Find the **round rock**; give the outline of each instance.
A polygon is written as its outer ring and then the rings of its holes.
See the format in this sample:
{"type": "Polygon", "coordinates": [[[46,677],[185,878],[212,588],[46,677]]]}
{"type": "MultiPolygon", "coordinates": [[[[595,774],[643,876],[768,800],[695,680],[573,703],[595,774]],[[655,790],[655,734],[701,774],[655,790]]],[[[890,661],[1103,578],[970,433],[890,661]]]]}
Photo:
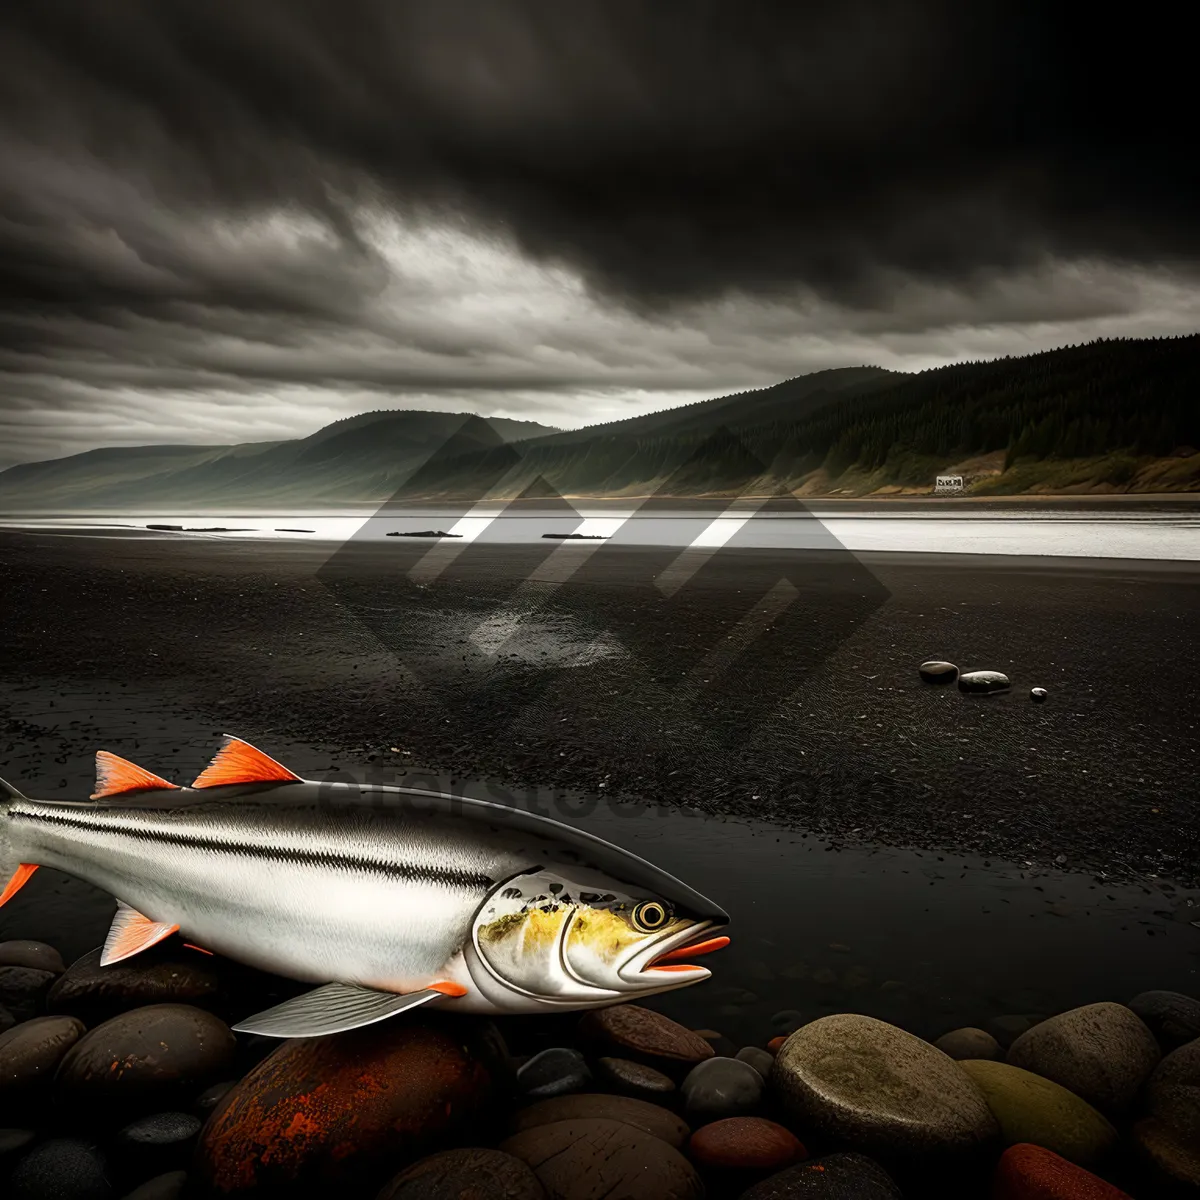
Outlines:
{"type": "Polygon", "coordinates": [[[599,1057],[594,1064],[597,1079],[613,1091],[619,1094],[660,1103],[668,1102],[676,1089],[674,1081],[663,1073],[651,1067],[624,1059],[608,1057],[599,1057]]]}
{"type": "Polygon", "coordinates": [[[1083,1168],[1044,1148],[1030,1144],[1022,1144],[1008,1148],[1001,1157],[993,1174],[991,1200],[1132,1200],[1127,1194],[1083,1168]]]}
{"type": "Polygon", "coordinates": [[[1153,1074],[1145,1090],[1147,1116],[1133,1127],[1135,1143],[1154,1168],[1161,1181],[1200,1194],[1200,1040],[1193,1040],[1166,1056],[1153,1074]]]}
{"type": "Polygon", "coordinates": [[[52,971],[23,966],[0,966],[0,1005],[7,1009],[18,1022],[32,1019],[44,1010],[47,993],[57,977],[52,971]]]}
{"type": "Polygon", "coordinates": [[[325,1194],[325,1189],[343,1189],[347,1195],[379,1187],[386,1175],[495,1120],[501,1080],[508,1082],[506,1052],[491,1022],[428,1012],[330,1036],[285,1041],[226,1094],[202,1129],[193,1168],[199,1191],[209,1195],[325,1194]]]}
{"type": "Polygon", "coordinates": [[[17,1024],[17,1019],[9,1010],[0,1005],[0,1033],[3,1033],[17,1024]]]}
{"type": "Polygon", "coordinates": [[[59,974],[65,970],[65,965],[59,953],[54,947],[42,942],[27,940],[8,940],[0,943],[0,966],[19,966],[59,974]]]}
{"type": "Polygon", "coordinates": [[[630,1097],[594,1094],[568,1096],[538,1103],[518,1111],[514,1121],[514,1132],[521,1132],[547,1124],[578,1120],[597,1119],[618,1121],[657,1138],[678,1149],[685,1145],[690,1133],[688,1125],[675,1114],[648,1102],[630,1097]]]}
{"type": "Polygon", "coordinates": [[[546,1192],[531,1168],[518,1158],[495,1149],[470,1148],[446,1151],[423,1159],[404,1170],[382,1189],[376,1200],[519,1200],[546,1200],[546,1192]]]}
{"type": "Polygon", "coordinates": [[[758,1117],[735,1117],[711,1123],[697,1130],[688,1143],[688,1153],[693,1162],[710,1169],[720,1170],[770,1172],[781,1170],[808,1157],[805,1147],[790,1131],[775,1122],[758,1117]]]}
{"type": "Polygon", "coordinates": [[[111,1150],[115,1169],[126,1178],[140,1180],[186,1167],[202,1123],[195,1115],[181,1112],[162,1112],[141,1118],[122,1129],[112,1141],[111,1150]]]}
{"type": "Polygon", "coordinates": [[[1048,697],[1048,693],[1046,689],[1041,687],[1033,687],[1030,692],[1030,698],[1033,703],[1038,704],[1045,703],[1048,697]]]}
{"type": "Polygon", "coordinates": [[[777,1056],[771,1084],[794,1126],[816,1128],[831,1139],[859,1147],[868,1153],[929,1163],[972,1156],[998,1137],[998,1127],[981,1092],[953,1060],[929,1043],[887,1023],[863,1015],[843,1014],[820,1018],[792,1034],[777,1056]]]}
{"type": "Polygon", "coordinates": [[[953,684],[959,678],[959,669],[955,664],[938,660],[930,660],[921,664],[918,669],[920,677],[926,683],[937,685],[953,684]]]}
{"type": "Polygon", "coordinates": [[[740,1200],[903,1200],[901,1191],[888,1173],[869,1157],[855,1153],[837,1153],[793,1166],[757,1184],[741,1195],[740,1200]]]}
{"type": "Polygon", "coordinates": [[[91,1030],[70,1049],[58,1067],[54,1084],[55,1102],[95,1122],[128,1120],[132,1116],[184,1106],[206,1085],[227,1075],[235,1053],[235,1038],[225,1023],[206,1011],[186,1005],[168,1004],[143,1007],[120,1015],[91,1030]]]}
{"type": "Polygon", "coordinates": [[[14,1128],[0,1128],[0,1179],[6,1178],[6,1174],[13,1162],[23,1155],[36,1138],[37,1134],[33,1130],[14,1128]]]}
{"type": "Polygon", "coordinates": [[[763,1096],[764,1082],[762,1075],[749,1063],[733,1058],[715,1057],[699,1064],[690,1071],[681,1085],[685,1114],[694,1123],[706,1123],[730,1117],[753,1115],[760,1108],[763,1096]]]}
{"type": "Polygon", "coordinates": [[[1002,1062],[976,1060],[961,1062],[960,1066],[982,1091],[1001,1129],[1001,1135],[1006,1144],[1030,1143],[1050,1150],[1079,1165],[1091,1166],[1101,1161],[1117,1142],[1117,1132],[1105,1117],[1076,1095],[1050,1080],[1002,1062]]]}
{"type": "Polygon", "coordinates": [[[971,1027],[965,1027],[948,1032],[937,1039],[934,1045],[951,1058],[957,1060],[990,1060],[996,1061],[1004,1059],[1004,1052],[998,1041],[986,1031],[971,1027]]]}
{"type": "Polygon", "coordinates": [[[192,1111],[204,1122],[225,1096],[236,1084],[237,1080],[225,1080],[208,1087],[197,1097],[192,1106],[192,1111]]]}
{"type": "Polygon", "coordinates": [[[746,1062],[756,1070],[762,1076],[765,1082],[769,1078],[774,1062],[774,1055],[767,1050],[754,1046],[747,1046],[738,1051],[735,1057],[740,1061],[746,1062]]]}
{"type": "Polygon", "coordinates": [[[125,1196],[123,1200],[182,1200],[186,1193],[188,1177],[184,1170],[178,1170],[160,1175],[141,1184],[125,1196]]]}
{"type": "Polygon", "coordinates": [[[55,1138],[37,1144],[17,1164],[8,1182],[4,1200],[109,1200],[114,1194],[104,1158],[93,1144],[82,1140],[55,1138]]]}
{"type": "Polygon", "coordinates": [[[973,694],[988,694],[1002,692],[1009,690],[1011,686],[1009,677],[1002,672],[985,670],[964,673],[958,677],[958,684],[960,691],[973,694]]]}
{"type": "Polygon", "coordinates": [[[626,1200],[701,1200],[705,1190],[693,1167],[682,1154],[661,1140],[619,1121],[593,1119],[569,1120],[538,1126],[518,1133],[501,1144],[500,1149],[524,1161],[534,1171],[548,1193],[557,1200],[595,1200],[619,1196],[626,1200]]]}
{"type": "Polygon", "coordinates": [[[1073,1009],[1043,1021],[1017,1038],[1008,1049],[1007,1062],[1055,1081],[1110,1116],[1124,1112],[1160,1060],[1159,1046],[1148,1028],[1128,1007],[1107,1001],[1073,1009]]]}
{"type": "Polygon", "coordinates": [[[23,1110],[27,1113],[30,1105],[38,1108],[48,1095],[57,1067],[65,1055],[86,1032],[84,1025],[74,1017],[38,1017],[15,1026],[0,1036],[0,1114],[16,1115],[23,1110]]]}
{"type": "Polygon", "coordinates": [[[530,1058],[517,1072],[517,1087],[528,1100],[547,1099],[567,1094],[586,1091],[592,1083],[592,1074],[582,1054],[574,1049],[557,1047],[544,1050],[530,1058]]]}
{"type": "Polygon", "coordinates": [[[579,1029],[581,1040],[603,1054],[644,1062],[674,1076],[684,1073],[695,1064],[713,1057],[714,1051],[710,1043],[697,1033],[652,1010],[633,1004],[623,1004],[590,1011],[580,1020],[579,1029]]]}
{"type": "Polygon", "coordinates": [[[1169,1051],[1200,1037],[1200,1001],[1178,992],[1156,990],[1143,992],[1130,1001],[1129,1007],[1147,1026],[1159,1041],[1164,1050],[1169,1051]]]}

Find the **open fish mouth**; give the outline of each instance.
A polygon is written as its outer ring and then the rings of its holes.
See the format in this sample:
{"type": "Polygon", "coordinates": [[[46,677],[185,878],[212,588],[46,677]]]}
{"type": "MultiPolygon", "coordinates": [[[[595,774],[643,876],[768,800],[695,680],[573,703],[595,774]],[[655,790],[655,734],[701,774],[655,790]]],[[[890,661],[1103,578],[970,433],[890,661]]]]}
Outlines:
{"type": "Polygon", "coordinates": [[[685,960],[709,954],[730,944],[730,937],[714,934],[715,930],[723,927],[723,923],[704,921],[668,935],[647,947],[620,968],[619,975],[624,981],[643,983],[652,982],[681,984],[708,978],[712,974],[708,969],[685,960]],[[674,980],[667,980],[668,975],[677,976],[674,980]]]}

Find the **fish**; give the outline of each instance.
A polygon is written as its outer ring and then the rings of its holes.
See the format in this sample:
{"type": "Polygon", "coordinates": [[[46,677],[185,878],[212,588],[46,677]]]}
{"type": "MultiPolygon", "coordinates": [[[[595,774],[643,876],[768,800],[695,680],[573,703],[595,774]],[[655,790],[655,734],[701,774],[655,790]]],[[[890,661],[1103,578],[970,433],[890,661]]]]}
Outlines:
{"type": "Polygon", "coordinates": [[[218,754],[187,788],[106,751],[97,752],[97,786],[89,802],[35,799],[0,781],[0,907],[44,865],[71,874],[115,896],[118,908],[101,953],[102,966],[124,961],[177,934],[190,946],[317,987],[236,1024],[237,1031],[284,1038],[317,1036],[365,1026],[420,1006],[486,1015],[564,1012],[622,1003],[704,982],[712,973],[690,960],[728,945],[726,911],[681,881],[627,850],[556,820],[494,802],[399,786],[306,780],[243,739],[226,735],[218,754]]]}

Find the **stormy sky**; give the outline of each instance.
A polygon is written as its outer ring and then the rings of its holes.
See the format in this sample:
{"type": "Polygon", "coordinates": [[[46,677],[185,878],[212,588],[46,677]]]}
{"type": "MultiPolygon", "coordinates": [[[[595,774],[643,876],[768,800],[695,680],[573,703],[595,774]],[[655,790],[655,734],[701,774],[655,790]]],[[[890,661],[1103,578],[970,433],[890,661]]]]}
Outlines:
{"type": "Polygon", "coordinates": [[[692,0],[6,0],[0,7],[0,466],[110,444],[247,441],[302,435],[344,414],[384,407],[472,410],[574,427],[836,366],[869,363],[911,371],[957,359],[1024,353],[1096,337],[1188,333],[1200,328],[1200,223],[1188,44],[1167,7],[1146,3],[1072,24],[1064,7],[1023,0],[840,0],[836,3],[692,0]]]}

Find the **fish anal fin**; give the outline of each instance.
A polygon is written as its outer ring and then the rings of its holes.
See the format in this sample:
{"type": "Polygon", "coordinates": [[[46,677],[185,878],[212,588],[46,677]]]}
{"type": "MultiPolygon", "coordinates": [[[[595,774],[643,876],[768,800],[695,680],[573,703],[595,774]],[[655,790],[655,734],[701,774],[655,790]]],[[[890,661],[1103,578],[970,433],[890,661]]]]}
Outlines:
{"type": "Polygon", "coordinates": [[[0,894],[0,906],[2,906],[20,890],[38,868],[37,864],[20,863],[0,894]]]}
{"type": "Polygon", "coordinates": [[[139,766],[107,751],[101,750],[96,753],[96,790],[90,797],[94,800],[128,792],[153,789],[168,789],[175,790],[178,786],[139,766]]]}
{"type": "Polygon", "coordinates": [[[118,909],[102,950],[101,966],[107,966],[131,957],[148,949],[179,930],[179,925],[153,921],[128,905],[118,901],[118,909]]]}
{"type": "Polygon", "coordinates": [[[457,998],[466,995],[468,990],[465,986],[455,982],[446,980],[429,984],[429,990],[437,991],[443,995],[449,997],[457,998]]]}
{"type": "Polygon", "coordinates": [[[406,994],[399,994],[339,983],[329,983],[248,1018],[233,1027],[234,1031],[283,1038],[313,1037],[342,1032],[375,1023],[402,1012],[444,997],[443,992],[430,988],[406,994]]]}
{"type": "Polygon", "coordinates": [[[202,788],[260,782],[292,782],[301,781],[301,777],[253,746],[235,737],[226,736],[225,743],[206,769],[194,781],[192,788],[202,788]]]}

